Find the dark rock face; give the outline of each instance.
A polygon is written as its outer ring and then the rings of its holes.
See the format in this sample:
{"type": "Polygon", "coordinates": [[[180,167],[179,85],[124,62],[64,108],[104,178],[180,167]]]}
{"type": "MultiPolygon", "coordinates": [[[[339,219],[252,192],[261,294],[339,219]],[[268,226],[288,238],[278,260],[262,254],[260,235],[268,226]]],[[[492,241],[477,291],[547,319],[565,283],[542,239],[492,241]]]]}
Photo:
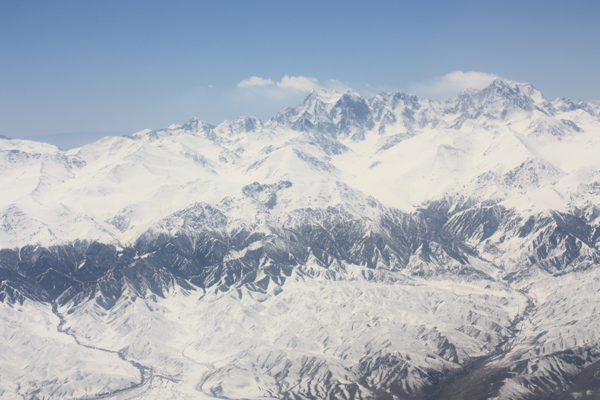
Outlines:
{"type": "MultiPolygon", "coordinates": [[[[285,226],[271,228],[270,232],[256,232],[249,229],[227,230],[228,217],[214,206],[198,204],[172,215],[141,236],[132,247],[121,249],[101,243],[76,243],[48,248],[28,246],[20,249],[0,251],[0,301],[7,303],[22,303],[26,299],[75,308],[91,300],[109,311],[126,291],[142,298],[153,296],[164,298],[175,286],[187,290],[224,291],[243,287],[257,293],[285,290],[286,280],[310,261],[326,271],[345,263],[364,266],[374,271],[386,270],[416,277],[454,276],[462,281],[495,279],[472,264],[472,260],[483,259],[482,250],[490,254],[512,235],[528,244],[513,254],[522,261],[518,268],[508,268],[498,276],[506,282],[516,285],[535,268],[553,274],[596,268],[600,260],[597,230],[582,214],[554,213],[523,218],[497,205],[483,205],[468,199],[448,199],[432,203],[412,215],[386,208],[377,221],[362,220],[341,206],[324,210],[308,209],[294,211],[285,226]]],[[[403,398],[484,399],[496,396],[500,383],[507,377],[517,376],[528,368],[524,362],[507,367],[492,367],[491,361],[503,356],[503,349],[499,347],[488,356],[464,363],[462,372],[446,370],[422,370],[422,377],[427,383],[425,392],[408,388],[401,382],[411,362],[391,354],[366,357],[360,363],[360,384],[385,398],[393,394],[403,398]]],[[[565,376],[558,374],[555,380],[532,380],[529,384],[535,388],[525,399],[561,399],[582,387],[596,394],[598,381],[593,375],[600,355],[591,348],[558,353],[551,356],[579,372],[565,376]]],[[[279,191],[291,187],[290,181],[271,185],[253,184],[243,188],[244,195],[268,207],[279,191]]],[[[430,334],[422,339],[431,342],[440,358],[460,365],[455,345],[445,337],[430,334]]],[[[336,383],[332,382],[328,396],[336,398],[336,383]]],[[[282,396],[292,396],[293,392],[282,392],[282,396]]],[[[375,274],[369,279],[378,280],[375,274]]]]}
{"type": "MultiPolygon", "coordinates": [[[[391,209],[384,212],[375,224],[352,215],[341,206],[324,210],[311,209],[297,210],[290,214],[292,223],[282,227],[273,227],[270,233],[254,232],[249,228],[227,231],[227,217],[213,205],[199,204],[175,213],[141,236],[133,247],[121,249],[101,243],[81,243],[45,248],[30,246],[15,250],[5,249],[0,252],[4,283],[21,285],[25,296],[55,299],[69,293],[68,297],[97,285],[114,287],[117,296],[119,282],[131,281],[143,293],[143,287],[160,296],[167,286],[188,281],[204,289],[216,286],[226,288],[235,285],[253,283],[252,276],[265,264],[264,260],[270,260],[268,276],[283,282],[291,269],[306,262],[312,256],[321,267],[328,268],[332,263],[339,262],[400,271],[410,268],[410,259],[416,255],[426,263],[434,263],[437,258],[452,260],[462,270],[469,270],[469,257],[479,257],[478,242],[494,246],[490,238],[499,232],[529,239],[529,247],[523,250],[523,270],[535,266],[552,273],[580,268],[584,259],[596,264],[600,258],[597,251],[598,229],[581,216],[555,212],[548,215],[531,216],[524,220],[499,206],[470,206],[466,200],[463,207],[453,207],[450,213],[450,203],[440,200],[411,215],[391,209]],[[226,257],[232,252],[246,252],[243,256],[231,260],[226,257]],[[167,233],[175,225],[175,233],[167,233]],[[141,286],[137,279],[145,281],[141,286]]],[[[291,186],[290,181],[272,185],[251,184],[245,187],[242,193],[269,208],[275,204],[277,191],[291,186]]],[[[519,274],[519,270],[505,277],[513,281],[519,274]]],[[[104,294],[109,289],[98,289],[104,294]]]]}

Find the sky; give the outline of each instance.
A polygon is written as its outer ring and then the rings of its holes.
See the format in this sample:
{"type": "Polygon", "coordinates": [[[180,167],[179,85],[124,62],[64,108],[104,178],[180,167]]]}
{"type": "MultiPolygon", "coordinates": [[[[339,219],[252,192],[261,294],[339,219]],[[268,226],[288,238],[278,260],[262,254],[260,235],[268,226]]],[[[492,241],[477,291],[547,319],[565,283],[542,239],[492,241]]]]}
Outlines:
{"type": "Polygon", "coordinates": [[[0,135],[15,138],[32,138],[71,148],[105,135],[130,134],[143,129],[158,129],[196,117],[213,125],[248,114],[267,120],[286,106],[298,104],[311,88],[353,89],[367,97],[383,91],[402,91],[437,99],[449,98],[467,87],[480,87],[496,77],[531,83],[547,97],[567,97],[575,100],[600,101],[600,0],[556,1],[498,0],[478,1],[353,1],[217,0],[197,1],[0,0],[0,135]]]}

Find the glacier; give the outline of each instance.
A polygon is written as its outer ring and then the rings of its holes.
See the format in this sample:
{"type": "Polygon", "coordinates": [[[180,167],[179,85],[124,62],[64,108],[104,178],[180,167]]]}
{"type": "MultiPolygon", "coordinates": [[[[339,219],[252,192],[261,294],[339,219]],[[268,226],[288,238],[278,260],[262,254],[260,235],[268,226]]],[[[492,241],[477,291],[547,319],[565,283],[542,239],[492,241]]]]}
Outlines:
{"type": "Polygon", "coordinates": [[[323,89],[312,91],[300,105],[286,108],[266,122],[249,116],[212,126],[196,119],[159,130],[144,130],[127,137],[109,137],[65,152],[49,144],[0,137],[0,317],[2,321],[0,377],[0,397],[20,399],[359,399],[596,399],[600,397],[600,157],[600,105],[545,97],[530,84],[498,79],[482,90],[471,89],[441,102],[403,93],[382,93],[367,99],[350,89],[343,93],[323,89]]]}

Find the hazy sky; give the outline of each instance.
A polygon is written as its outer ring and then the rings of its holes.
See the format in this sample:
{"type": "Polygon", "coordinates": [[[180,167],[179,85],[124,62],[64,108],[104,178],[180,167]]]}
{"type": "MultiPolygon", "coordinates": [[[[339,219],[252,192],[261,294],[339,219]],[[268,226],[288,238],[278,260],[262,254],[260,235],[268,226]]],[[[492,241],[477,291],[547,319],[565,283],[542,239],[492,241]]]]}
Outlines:
{"type": "Polygon", "coordinates": [[[82,138],[99,133],[131,133],[146,128],[156,129],[196,117],[213,124],[244,115],[256,115],[265,121],[285,106],[297,104],[312,87],[327,87],[341,90],[350,87],[367,96],[386,90],[400,90],[436,98],[448,97],[467,86],[482,85],[493,75],[533,84],[549,98],[562,96],[578,100],[600,100],[600,0],[557,1],[305,1],[265,0],[213,1],[116,1],[4,0],[0,4],[0,135],[19,137],[83,133],[82,138]]]}

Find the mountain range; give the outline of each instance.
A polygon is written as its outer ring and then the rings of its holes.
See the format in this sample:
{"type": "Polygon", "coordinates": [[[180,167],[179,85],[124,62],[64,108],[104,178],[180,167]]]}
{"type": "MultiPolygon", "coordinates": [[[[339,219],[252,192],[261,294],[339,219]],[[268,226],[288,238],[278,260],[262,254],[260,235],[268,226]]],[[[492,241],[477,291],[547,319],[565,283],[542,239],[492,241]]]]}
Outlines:
{"type": "Polygon", "coordinates": [[[0,137],[0,349],[0,397],[8,399],[491,399],[600,399],[600,105],[545,97],[530,84],[498,79],[482,90],[470,89],[442,102],[403,93],[383,93],[367,99],[353,91],[314,90],[299,105],[286,108],[266,122],[248,116],[213,126],[196,119],[160,130],[144,130],[127,137],[110,137],[67,151],[38,142],[0,137]]]}

